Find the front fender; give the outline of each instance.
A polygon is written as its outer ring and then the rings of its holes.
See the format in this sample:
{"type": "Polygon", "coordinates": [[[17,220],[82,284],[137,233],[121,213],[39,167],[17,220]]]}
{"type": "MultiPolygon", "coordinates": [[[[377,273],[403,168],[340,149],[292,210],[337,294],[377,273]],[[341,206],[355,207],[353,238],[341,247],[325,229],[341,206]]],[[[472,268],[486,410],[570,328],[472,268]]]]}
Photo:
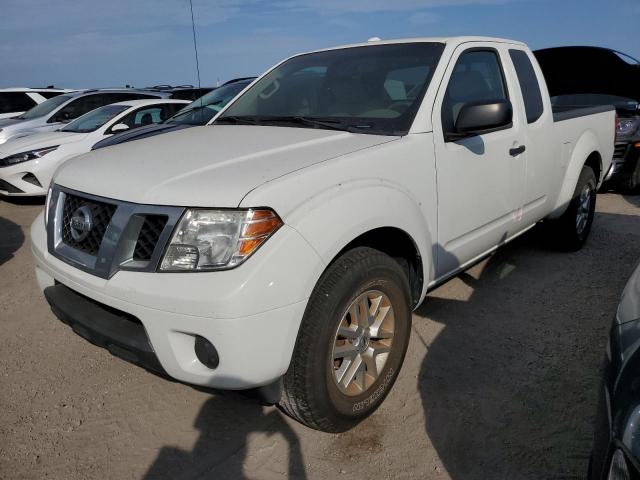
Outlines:
{"type": "Polygon", "coordinates": [[[398,186],[381,179],[361,179],[336,185],[309,198],[302,204],[289,213],[285,221],[302,235],[328,265],[346,245],[364,233],[381,227],[392,227],[402,230],[410,236],[420,253],[425,280],[422,291],[421,300],[424,296],[428,280],[434,277],[431,246],[432,238],[430,230],[416,200],[398,186]]]}

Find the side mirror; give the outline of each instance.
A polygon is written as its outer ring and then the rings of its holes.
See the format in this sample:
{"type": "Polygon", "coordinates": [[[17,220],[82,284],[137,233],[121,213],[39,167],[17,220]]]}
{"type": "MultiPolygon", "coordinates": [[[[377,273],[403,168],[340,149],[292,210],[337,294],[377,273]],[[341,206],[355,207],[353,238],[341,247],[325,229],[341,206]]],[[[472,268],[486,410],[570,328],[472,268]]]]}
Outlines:
{"type": "Polygon", "coordinates": [[[486,133],[511,125],[513,113],[511,103],[508,99],[485,102],[472,102],[466,103],[461,107],[454,126],[453,138],[461,138],[469,135],[486,133]]]}
{"type": "Polygon", "coordinates": [[[116,133],[128,130],[130,128],[127,124],[121,123],[119,123],[110,128],[112,133],[116,133]]]}

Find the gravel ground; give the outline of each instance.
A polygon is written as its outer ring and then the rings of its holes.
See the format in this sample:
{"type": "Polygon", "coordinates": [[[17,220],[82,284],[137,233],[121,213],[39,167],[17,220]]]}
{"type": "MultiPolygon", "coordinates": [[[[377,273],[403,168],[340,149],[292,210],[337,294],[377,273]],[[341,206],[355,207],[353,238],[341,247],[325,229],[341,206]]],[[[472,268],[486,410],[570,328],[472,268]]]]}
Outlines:
{"type": "Polygon", "coordinates": [[[412,337],[402,374],[385,403],[372,417],[350,432],[334,436],[309,430],[282,415],[276,408],[260,407],[240,394],[209,394],[153,376],[84,341],[54,317],[37,289],[28,244],[29,226],[42,206],[0,201],[0,478],[77,479],[106,478],[228,479],[336,478],[425,479],[584,479],[588,460],[600,362],[618,297],[640,254],[640,197],[606,194],[598,196],[598,212],[591,238],[583,251],[569,255],[543,248],[539,230],[532,231],[457,278],[433,291],[414,315],[412,337]]]}

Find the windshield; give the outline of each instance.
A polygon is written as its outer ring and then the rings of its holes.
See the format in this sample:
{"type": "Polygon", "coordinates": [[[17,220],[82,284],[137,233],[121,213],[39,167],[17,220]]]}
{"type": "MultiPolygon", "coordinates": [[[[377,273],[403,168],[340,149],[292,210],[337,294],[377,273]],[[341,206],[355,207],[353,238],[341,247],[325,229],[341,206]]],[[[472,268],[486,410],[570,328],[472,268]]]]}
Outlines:
{"type": "Polygon", "coordinates": [[[61,105],[74,97],[67,95],[60,95],[49,99],[32,108],[21,115],[17,118],[25,120],[33,119],[47,115],[52,112],[61,105]]]}
{"type": "Polygon", "coordinates": [[[378,45],[339,49],[301,55],[288,60],[267,74],[229,107],[215,123],[234,123],[334,129],[363,133],[390,135],[405,135],[410,127],[444,47],[438,43],[416,43],[378,45]]]}
{"type": "Polygon", "coordinates": [[[191,103],[182,109],[166,121],[166,123],[197,125],[204,125],[210,120],[231,100],[251,82],[239,82],[232,84],[219,87],[191,103]]]}
{"type": "Polygon", "coordinates": [[[121,113],[130,108],[130,106],[122,105],[107,105],[91,111],[83,115],[71,122],[60,130],[65,132],[86,133],[93,132],[121,113]]]}
{"type": "Polygon", "coordinates": [[[620,96],[603,94],[570,94],[551,97],[552,106],[581,106],[585,105],[589,106],[604,105],[612,105],[619,109],[632,110],[637,110],[639,105],[636,100],[629,98],[620,96]]]}

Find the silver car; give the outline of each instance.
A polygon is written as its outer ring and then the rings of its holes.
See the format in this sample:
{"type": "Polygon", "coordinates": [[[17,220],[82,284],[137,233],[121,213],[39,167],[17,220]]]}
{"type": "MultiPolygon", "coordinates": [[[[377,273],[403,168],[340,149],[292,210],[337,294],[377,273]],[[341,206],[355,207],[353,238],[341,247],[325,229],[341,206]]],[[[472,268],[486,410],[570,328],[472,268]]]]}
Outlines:
{"type": "Polygon", "coordinates": [[[16,117],[0,120],[0,145],[11,139],[26,136],[30,134],[57,130],[62,125],[90,111],[105,105],[125,101],[140,99],[167,98],[171,97],[171,92],[124,89],[95,89],[66,93],[49,99],[45,101],[16,117]]]}

